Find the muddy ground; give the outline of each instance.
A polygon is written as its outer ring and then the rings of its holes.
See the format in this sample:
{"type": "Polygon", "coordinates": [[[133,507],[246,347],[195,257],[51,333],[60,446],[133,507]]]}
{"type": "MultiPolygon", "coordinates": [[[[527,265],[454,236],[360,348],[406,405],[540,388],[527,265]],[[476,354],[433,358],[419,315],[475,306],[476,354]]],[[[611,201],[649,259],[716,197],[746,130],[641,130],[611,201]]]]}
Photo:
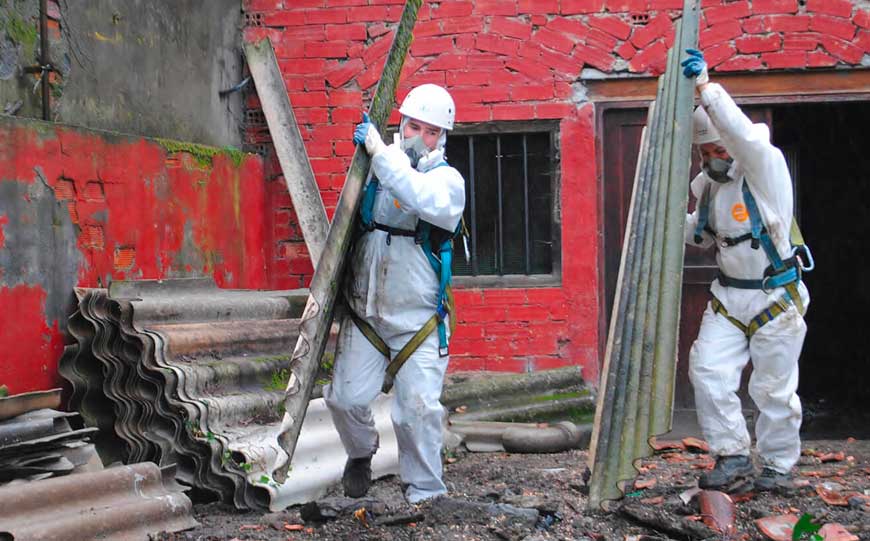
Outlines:
{"type": "Polygon", "coordinates": [[[327,500],[335,511],[345,505],[346,509],[336,518],[312,521],[306,508],[298,506],[276,514],[241,512],[222,504],[197,504],[193,511],[201,526],[195,530],[159,537],[166,540],[522,540],[608,540],[725,539],[758,540],[765,539],[755,522],[758,518],[786,514],[810,514],[821,523],[841,523],[851,535],[836,538],[870,540],[870,484],[870,440],[841,440],[833,441],[805,441],[797,479],[800,487],[789,493],[758,493],[751,491],[736,497],[736,519],[733,531],[726,535],[704,527],[697,497],[685,505],[679,495],[696,485],[696,475],[713,464],[709,454],[682,449],[661,451],[643,463],[637,485],[648,487],[630,491],[613,512],[589,512],[586,508],[584,473],[587,455],[584,450],[542,455],[458,452],[446,458],[444,475],[451,497],[415,507],[402,502],[399,479],[390,476],[375,482],[369,499],[353,503],[341,498],[340,488],[334,486],[327,500]],[[838,506],[826,503],[818,493],[827,489],[826,498],[838,506]],[[488,502],[505,505],[487,507],[488,502]]]}

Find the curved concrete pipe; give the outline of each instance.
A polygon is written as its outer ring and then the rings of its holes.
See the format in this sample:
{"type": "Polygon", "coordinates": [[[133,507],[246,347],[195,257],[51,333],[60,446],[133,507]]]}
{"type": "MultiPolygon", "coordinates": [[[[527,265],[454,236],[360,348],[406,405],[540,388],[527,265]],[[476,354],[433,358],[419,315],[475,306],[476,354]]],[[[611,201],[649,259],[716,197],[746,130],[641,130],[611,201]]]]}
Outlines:
{"type": "MultiPolygon", "coordinates": [[[[539,425],[531,423],[494,422],[480,421],[456,421],[450,420],[447,428],[449,432],[458,436],[460,441],[455,444],[463,443],[470,452],[501,452],[505,450],[501,440],[505,431],[513,427],[535,428],[539,425]]],[[[446,437],[445,441],[449,441],[446,437]]]]}
{"type": "Polygon", "coordinates": [[[565,421],[549,425],[530,423],[520,423],[473,421],[451,421],[448,427],[449,431],[460,436],[468,449],[477,452],[496,452],[503,451],[521,453],[551,453],[587,446],[591,430],[588,426],[579,427],[573,423],[565,421]]]}
{"type": "Polygon", "coordinates": [[[517,453],[551,453],[560,452],[579,447],[583,438],[583,432],[572,422],[560,422],[552,425],[541,427],[534,427],[520,426],[508,428],[502,435],[502,441],[505,451],[517,453]]]}

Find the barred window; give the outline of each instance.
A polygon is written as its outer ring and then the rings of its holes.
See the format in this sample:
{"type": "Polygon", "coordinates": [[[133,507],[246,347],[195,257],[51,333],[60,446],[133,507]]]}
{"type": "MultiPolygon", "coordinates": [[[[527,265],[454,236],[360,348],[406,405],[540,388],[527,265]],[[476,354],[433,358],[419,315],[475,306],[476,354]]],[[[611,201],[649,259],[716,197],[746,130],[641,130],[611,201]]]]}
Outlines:
{"type": "Polygon", "coordinates": [[[462,174],[466,182],[466,207],[464,217],[470,236],[470,261],[466,261],[461,241],[457,241],[454,258],[454,272],[456,276],[514,278],[522,283],[524,277],[553,277],[558,274],[558,230],[554,203],[557,199],[557,175],[558,169],[557,126],[545,124],[536,130],[524,125],[524,131],[509,131],[503,126],[496,132],[469,133],[460,129],[458,134],[449,134],[447,145],[448,162],[462,174]]]}

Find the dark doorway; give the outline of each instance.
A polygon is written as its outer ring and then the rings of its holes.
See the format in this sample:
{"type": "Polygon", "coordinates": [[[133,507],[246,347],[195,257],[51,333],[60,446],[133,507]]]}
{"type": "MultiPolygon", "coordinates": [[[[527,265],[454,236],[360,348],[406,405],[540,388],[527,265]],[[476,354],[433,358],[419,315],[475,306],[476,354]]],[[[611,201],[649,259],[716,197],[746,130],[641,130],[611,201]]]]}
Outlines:
{"type": "MultiPolygon", "coordinates": [[[[870,320],[864,313],[870,308],[870,282],[862,278],[869,258],[863,247],[870,245],[870,214],[864,210],[870,199],[870,102],[838,102],[742,106],[753,121],[771,124],[774,144],[783,150],[794,178],[796,203],[795,212],[818,267],[804,277],[812,298],[807,320],[808,332],[800,363],[800,394],[804,407],[803,437],[870,438],[870,329],[864,330],[870,320]]],[[[638,106],[603,107],[599,121],[602,131],[604,242],[605,330],[610,316],[610,302],[615,288],[624,229],[642,126],[646,118],[646,108],[638,106]]],[[[680,348],[675,401],[675,426],[694,418],[694,402],[687,374],[688,348],[697,335],[700,317],[709,298],[708,287],[716,272],[711,253],[687,248],[680,335],[680,348]]],[[[746,395],[744,382],[742,397],[749,418],[753,406],[746,395]]]]}
{"type": "Polygon", "coordinates": [[[773,142],[784,151],[795,177],[797,204],[800,210],[800,224],[816,261],[816,270],[804,276],[812,297],[807,319],[808,331],[801,359],[799,393],[804,404],[804,434],[831,437],[870,437],[870,335],[868,312],[870,305],[870,282],[866,278],[870,229],[870,218],[866,209],[870,196],[870,105],[865,101],[831,103],[782,105],[773,108],[773,142]]]}

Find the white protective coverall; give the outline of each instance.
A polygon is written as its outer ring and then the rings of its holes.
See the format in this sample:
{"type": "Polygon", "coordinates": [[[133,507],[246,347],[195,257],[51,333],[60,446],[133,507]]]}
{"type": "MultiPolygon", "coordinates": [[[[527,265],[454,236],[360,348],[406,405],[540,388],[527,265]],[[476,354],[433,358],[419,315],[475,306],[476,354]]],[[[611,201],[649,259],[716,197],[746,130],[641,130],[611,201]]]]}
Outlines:
{"type": "MultiPolygon", "coordinates": [[[[370,325],[389,347],[393,358],[437,310],[439,280],[422,249],[412,237],[392,236],[378,229],[363,235],[357,242],[352,257],[352,278],[347,285],[346,296],[351,308],[370,325]]],[[[445,411],[439,400],[449,357],[439,357],[438,332],[433,332],[410,357],[398,372],[394,381],[395,398],[391,413],[399,447],[399,469],[407,500],[412,503],[446,493],[441,464],[442,428],[445,411]]],[[[373,221],[395,228],[414,231],[418,218],[451,232],[457,228],[465,205],[465,185],[461,173],[449,166],[437,166],[444,161],[443,148],[438,148],[422,159],[414,170],[398,143],[387,147],[372,158],[372,169],[380,184],[373,209],[373,221]]],[[[332,384],[324,389],[325,399],[348,456],[358,458],[373,455],[379,446],[370,405],[381,390],[388,361],[368,340],[348,316],[342,322],[332,384]]]]}
{"type": "MultiPolygon", "coordinates": [[[[742,371],[751,358],[753,367],[748,391],[760,411],[756,428],[757,446],[763,465],[786,474],[800,458],[801,403],[796,393],[798,385],[798,361],[806,331],[804,319],[792,304],[786,311],[759,329],[750,339],[722,314],[716,314],[709,303],[703,316],[699,334],[690,351],[689,374],[694,390],[699,422],[714,456],[750,455],[750,439],[737,394],[742,371]]],[[[750,222],[742,194],[742,185],[746,181],[757,202],[761,216],[782,259],[791,257],[789,234],[793,213],[793,188],[786,162],[780,150],[771,144],[769,129],[765,124],[753,124],[720,85],[711,82],[701,93],[701,103],[721,138],[721,144],[734,160],[728,175],[735,180],[719,184],[702,172],[691,183],[692,192],[699,200],[707,184],[711,186],[709,222],[719,238],[740,236],[750,231],[750,222]]],[[[770,263],[763,248],[753,249],[749,240],[728,248],[704,231],[702,247],[717,245],[717,264],[728,277],[760,280],[770,263]]],[[[746,324],[754,317],[783,297],[785,290],[781,287],[768,292],[724,287],[717,279],[711,285],[711,291],[731,316],[746,324]]],[[[693,245],[698,209],[687,219],[686,242],[693,245]]],[[[802,282],[798,287],[805,307],[809,305],[809,294],[802,282]]]]}

